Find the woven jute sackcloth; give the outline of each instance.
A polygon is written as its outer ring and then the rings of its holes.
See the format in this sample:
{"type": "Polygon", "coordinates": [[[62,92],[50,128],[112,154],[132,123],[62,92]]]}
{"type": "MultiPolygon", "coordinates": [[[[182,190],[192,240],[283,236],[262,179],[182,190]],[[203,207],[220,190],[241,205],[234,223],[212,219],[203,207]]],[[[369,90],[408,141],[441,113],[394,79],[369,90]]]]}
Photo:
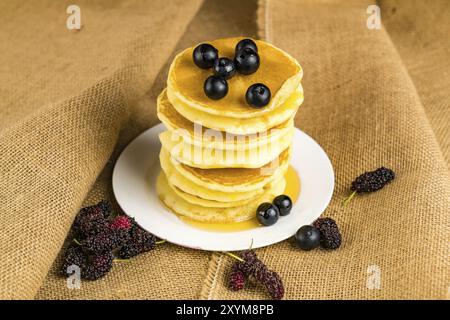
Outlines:
{"type": "Polygon", "coordinates": [[[166,243],[127,262],[117,262],[107,276],[95,282],[83,282],[80,289],[69,289],[64,278],[55,275],[67,234],[78,209],[102,199],[114,200],[111,188],[111,173],[116,158],[131,139],[158,122],[155,113],[155,98],[164,86],[168,66],[175,53],[200,41],[236,35],[258,36],[289,52],[298,59],[304,68],[305,101],[296,118],[296,125],[314,138],[327,151],[335,170],[336,184],[332,202],[323,215],[336,219],[343,235],[343,245],[338,250],[301,252],[289,241],[256,250],[260,258],[281,275],[285,285],[287,299],[353,298],[358,299],[449,298],[450,268],[448,253],[450,202],[450,180],[448,170],[450,155],[450,102],[446,95],[450,86],[449,4],[445,1],[389,1],[377,3],[381,9],[381,29],[367,29],[368,2],[348,1],[232,1],[226,7],[218,0],[112,1],[76,1],[81,10],[82,29],[78,31],[66,29],[67,7],[70,3],[47,1],[0,4],[2,54],[0,58],[0,244],[0,299],[255,299],[268,298],[262,287],[252,287],[237,293],[229,291],[226,285],[231,257],[188,249],[166,243]],[[360,173],[383,165],[394,169],[397,176],[393,183],[376,193],[356,197],[345,209],[340,202],[349,194],[349,184],[360,173]],[[380,278],[379,286],[369,281],[374,274],[380,278]]]}

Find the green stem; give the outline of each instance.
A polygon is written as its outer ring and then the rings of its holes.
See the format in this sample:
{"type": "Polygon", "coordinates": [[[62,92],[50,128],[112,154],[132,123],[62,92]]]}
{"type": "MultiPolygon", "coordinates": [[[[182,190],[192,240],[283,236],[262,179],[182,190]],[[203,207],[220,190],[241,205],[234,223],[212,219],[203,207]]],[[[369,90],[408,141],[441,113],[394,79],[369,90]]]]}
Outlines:
{"type": "Polygon", "coordinates": [[[81,246],[82,244],[75,238],[73,238],[73,242],[76,243],[76,244],[81,246]]]}
{"type": "Polygon", "coordinates": [[[349,201],[354,197],[357,192],[358,191],[353,191],[355,192],[352,192],[348,198],[343,201],[343,206],[346,206],[349,201]]]}
{"type": "Polygon", "coordinates": [[[245,262],[245,260],[244,260],[238,256],[232,253],[228,252],[222,252],[237,260],[241,262],[245,262]]]}
{"type": "Polygon", "coordinates": [[[166,240],[161,240],[159,241],[154,242],[158,245],[161,244],[162,244],[166,242],[166,240]]]}

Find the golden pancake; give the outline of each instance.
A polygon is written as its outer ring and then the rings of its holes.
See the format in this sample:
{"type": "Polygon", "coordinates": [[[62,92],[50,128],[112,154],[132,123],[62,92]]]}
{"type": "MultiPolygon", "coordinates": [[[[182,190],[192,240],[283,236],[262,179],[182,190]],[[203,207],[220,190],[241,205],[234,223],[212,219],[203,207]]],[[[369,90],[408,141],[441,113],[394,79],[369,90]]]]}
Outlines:
{"type": "MultiPolygon", "coordinates": [[[[278,158],[260,168],[232,168],[210,169],[203,169],[187,166],[178,162],[173,158],[167,155],[173,167],[183,176],[194,183],[209,189],[227,192],[239,192],[257,190],[262,188],[277,177],[284,173],[287,169],[291,154],[290,147],[280,154],[278,158]]],[[[167,153],[162,147],[161,153],[167,153]]]]}
{"type": "Polygon", "coordinates": [[[266,145],[269,140],[272,141],[282,135],[293,126],[293,119],[289,119],[282,123],[269,129],[267,132],[242,135],[238,135],[212,129],[195,123],[185,118],[175,110],[167,98],[166,89],[158,96],[157,107],[157,113],[158,117],[170,131],[175,131],[178,135],[183,136],[184,141],[189,144],[202,147],[231,150],[238,150],[254,148],[262,145],[266,145]]]}
{"type": "MultiPolygon", "coordinates": [[[[229,202],[241,201],[251,199],[261,194],[265,185],[260,187],[260,188],[248,191],[239,191],[229,190],[221,191],[218,185],[216,189],[212,189],[204,186],[204,183],[198,184],[182,175],[174,166],[171,161],[169,153],[163,149],[161,149],[160,156],[160,161],[162,169],[165,173],[170,184],[191,195],[214,201],[229,202]]],[[[280,174],[284,174],[285,171],[279,170],[280,174]]],[[[269,180],[266,185],[270,184],[269,180]]]]}
{"type": "Polygon", "coordinates": [[[272,188],[265,191],[261,196],[250,203],[235,207],[219,208],[204,207],[189,202],[178,196],[168,183],[164,172],[161,172],[157,180],[157,192],[160,199],[165,205],[168,208],[176,214],[186,216],[197,221],[210,222],[219,222],[228,223],[246,220],[254,217],[256,210],[260,203],[265,202],[272,201],[274,197],[282,193],[285,188],[286,183],[284,178],[272,188]]]}
{"type": "MultiPolygon", "coordinates": [[[[171,65],[169,72],[167,84],[169,95],[169,99],[174,107],[178,109],[176,104],[181,103],[188,108],[204,112],[209,114],[237,118],[249,118],[258,117],[273,110],[282,103],[299,87],[303,72],[301,67],[295,59],[283,51],[263,41],[255,40],[260,58],[260,65],[257,71],[250,75],[235,74],[232,78],[227,80],[229,88],[228,93],[225,97],[219,100],[211,100],[204,94],[203,83],[211,74],[211,70],[198,68],[193,61],[193,51],[196,46],[186,49],[177,55],[171,65]],[[264,83],[271,91],[272,97],[268,105],[260,109],[251,108],[245,101],[245,94],[249,86],[260,82],[264,83]]],[[[218,49],[220,57],[234,58],[236,44],[243,38],[227,38],[208,42],[218,49]]]]}
{"type": "Polygon", "coordinates": [[[269,112],[249,118],[243,119],[235,118],[219,115],[215,115],[202,111],[193,108],[183,102],[176,97],[171,97],[170,91],[166,91],[170,102],[177,112],[190,121],[218,131],[224,131],[230,133],[243,135],[266,131],[288,120],[293,118],[299,107],[302,103],[304,99],[302,86],[300,84],[288,97],[282,104],[269,112]]]}
{"type": "Polygon", "coordinates": [[[198,205],[205,207],[218,208],[223,208],[241,206],[249,203],[256,200],[258,198],[268,189],[272,189],[274,185],[277,185],[281,179],[284,179],[284,175],[279,179],[270,183],[260,192],[256,193],[252,192],[253,197],[248,199],[241,200],[235,201],[222,201],[210,200],[202,198],[198,196],[193,195],[182,190],[174,185],[171,184],[169,179],[166,174],[166,176],[169,185],[177,195],[185,200],[190,203],[198,205]]]}
{"type": "Polygon", "coordinates": [[[259,168],[270,162],[277,157],[284,150],[290,146],[294,132],[293,126],[282,136],[275,140],[269,140],[267,145],[261,145],[260,147],[243,149],[235,151],[233,150],[226,150],[196,146],[186,143],[182,140],[185,140],[174,131],[164,131],[159,136],[163,148],[167,150],[176,160],[188,166],[205,169],[222,168],[259,168]]]}

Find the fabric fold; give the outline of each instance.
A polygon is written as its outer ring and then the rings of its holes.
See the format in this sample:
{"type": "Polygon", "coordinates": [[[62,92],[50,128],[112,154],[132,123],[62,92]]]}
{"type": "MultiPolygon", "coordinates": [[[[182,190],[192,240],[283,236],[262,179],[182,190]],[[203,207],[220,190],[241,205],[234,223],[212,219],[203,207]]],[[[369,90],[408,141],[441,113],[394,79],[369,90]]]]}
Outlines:
{"type": "MultiPolygon", "coordinates": [[[[205,286],[210,280],[209,276],[214,260],[209,252],[188,249],[166,243],[159,246],[151,252],[135,257],[129,262],[117,262],[110,273],[103,279],[93,282],[83,282],[80,290],[68,290],[64,279],[57,275],[57,270],[60,266],[59,259],[55,262],[37,294],[35,299],[197,299],[205,286]]],[[[182,50],[197,43],[223,37],[245,35],[254,37],[256,33],[255,19],[256,1],[228,0],[225,8],[222,0],[209,0],[202,3],[197,13],[193,17],[164,65],[158,72],[153,83],[146,93],[137,103],[130,106],[130,118],[122,131],[112,157],[99,178],[94,185],[84,203],[91,204],[103,198],[113,199],[111,187],[111,175],[113,166],[117,156],[130,140],[143,130],[157,123],[156,112],[156,98],[165,86],[168,68],[174,56],[182,50]],[[241,9],[236,11],[237,6],[241,9]]],[[[186,3],[179,7],[184,10],[190,3],[186,3]]]]}
{"type": "Polygon", "coordinates": [[[442,152],[449,166],[450,162],[450,132],[449,128],[450,118],[450,100],[447,95],[450,87],[450,39],[448,35],[450,31],[450,2],[437,0],[429,2],[413,1],[407,6],[403,6],[401,1],[380,1],[382,20],[415,86],[442,152]]]}
{"type": "MultiPolygon", "coordinates": [[[[445,162],[415,87],[385,29],[367,29],[367,3],[360,1],[284,1],[268,0],[262,2],[266,12],[258,15],[265,28],[262,34],[268,41],[292,54],[302,65],[305,71],[304,82],[305,102],[296,118],[296,125],[317,140],[330,156],[335,170],[336,186],[332,202],[323,215],[332,217],[339,223],[344,240],[342,247],[336,251],[317,250],[312,252],[302,252],[288,241],[258,250],[258,255],[274,270],[280,273],[285,285],[287,299],[442,299],[448,297],[449,272],[447,242],[449,226],[448,213],[450,194],[450,182],[445,162]],[[384,189],[372,194],[357,197],[344,208],[341,201],[348,195],[351,181],[359,174],[381,166],[393,168],[397,175],[395,181],[384,189]],[[373,286],[373,277],[378,277],[379,285],[373,286]]],[[[224,259],[217,266],[215,272],[219,278],[204,296],[210,299],[241,299],[266,297],[262,288],[259,292],[242,290],[238,293],[229,291],[226,286],[227,272],[231,261],[224,259]]]]}
{"type": "MultiPolygon", "coordinates": [[[[122,128],[136,115],[134,104],[151,86],[159,70],[167,59],[186,26],[201,4],[201,0],[161,2],[147,2],[135,1],[112,3],[108,1],[79,1],[77,5],[81,13],[81,30],[67,30],[65,21],[68,16],[66,8],[51,1],[27,2],[19,4],[1,4],[2,26],[0,38],[6,47],[0,59],[1,89],[2,93],[0,131],[0,179],[2,186],[0,193],[0,254],[3,259],[0,268],[0,297],[5,299],[34,298],[61,247],[73,220],[89,190],[112,154],[122,128]],[[176,10],[181,4],[187,6],[183,12],[176,10]]],[[[62,278],[61,287],[68,291],[62,278]]]]}

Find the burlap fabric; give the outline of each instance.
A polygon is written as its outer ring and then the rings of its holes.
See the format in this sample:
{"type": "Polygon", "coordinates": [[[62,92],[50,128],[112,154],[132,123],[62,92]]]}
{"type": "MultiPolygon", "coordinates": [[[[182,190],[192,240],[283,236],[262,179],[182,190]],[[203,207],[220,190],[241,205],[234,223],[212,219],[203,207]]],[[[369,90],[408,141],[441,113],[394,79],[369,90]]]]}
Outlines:
{"type": "Polygon", "coordinates": [[[412,5],[403,5],[405,1],[381,1],[383,22],[395,47],[400,55],[403,63],[407,69],[408,73],[414,84],[426,113],[448,165],[450,164],[450,100],[448,96],[450,85],[450,39],[449,35],[450,25],[450,1],[414,1],[412,5]]]}
{"type": "MultiPolygon", "coordinates": [[[[0,177],[1,184],[0,197],[0,254],[2,261],[0,268],[0,298],[33,298],[41,286],[63,243],[74,217],[112,153],[120,135],[122,144],[144,129],[157,123],[155,113],[150,106],[139,105],[135,102],[152,86],[161,68],[166,62],[184,31],[201,4],[201,0],[153,1],[76,1],[81,10],[82,29],[78,31],[66,29],[66,8],[71,2],[39,1],[15,2],[2,2],[0,6],[2,53],[0,57],[1,78],[0,177]]],[[[154,286],[160,297],[169,296],[186,297],[193,288],[192,283],[201,286],[201,271],[207,260],[207,254],[194,252],[184,257],[186,271],[193,279],[180,279],[177,283],[161,279],[161,285],[154,286]],[[191,265],[198,265],[198,272],[189,270],[191,265]]],[[[108,297],[126,295],[127,289],[122,293],[121,284],[129,283],[129,288],[133,291],[133,279],[124,280],[127,275],[122,274],[121,283],[114,287],[99,283],[84,285],[81,293],[68,292],[64,281],[39,296],[61,297],[88,292],[93,296],[108,297]]],[[[154,273],[169,278],[177,274],[170,271],[183,249],[175,248],[157,252],[170,259],[165,261],[166,270],[162,271],[163,266],[136,263],[130,264],[134,270],[157,269],[154,273]]],[[[110,165],[91,191],[85,204],[102,198],[110,198],[110,165]]],[[[134,290],[142,295],[152,296],[145,290],[134,290]]],[[[143,281],[139,270],[136,282],[143,281]]],[[[128,268],[122,264],[115,269],[128,268]]]]}
{"type": "MultiPolygon", "coordinates": [[[[104,279],[91,283],[83,282],[81,290],[68,290],[65,281],[55,275],[59,252],[78,207],[112,196],[110,182],[112,166],[117,155],[131,138],[157,122],[155,115],[155,96],[164,85],[168,65],[175,52],[198,41],[241,34],[255,35],[256,5],[254,1],[235,1],[226,7],[215,1],[188,1],[113,2],[77,2],[82,9],[83,29],[77,32],[65,29],[65,5],[41,1],[22,4],[1,4],[0,35],[4,48],[1,58],[0,183],[0,255],[0,297],[51,299],[152,298],[256,299],[267,297],[261,288],[247,289],[237,294],[226,290],[227,269],[232,260],[226,256],[190,250],[167,244],[127,262],[118,262],[104,279]]],[[[288,241],[257,251],[262,259],[284,279],[287,299],[338,298],[447,298],[450,281],[448,254],[450,181],[443,153],[448,158],[449,101],[444,95],[450,81],[448,59],[448,4],[437,1],[425,7],[419,2],[381,3],[383,29],[367,30],[367,2],[301,1],[259,1],[258,22],[260,36],[293,54],[305,69],[305,102],[296,119],[296,125],[314,137],[329,154],[336,172],[336,187],[332,203],[325,213],[338,221],[344,236],[343,246],[335,252],[300,252],[288,241]],[[361,172],[382,165],[392,167],[397,173],[396,182],[378,193],[354,199],[345,210],[339,202],[348,194],[349,183],[361,172]],[[381,270],[381,289],[369,289],[366,285],[370,265],[381,270]]]]}

